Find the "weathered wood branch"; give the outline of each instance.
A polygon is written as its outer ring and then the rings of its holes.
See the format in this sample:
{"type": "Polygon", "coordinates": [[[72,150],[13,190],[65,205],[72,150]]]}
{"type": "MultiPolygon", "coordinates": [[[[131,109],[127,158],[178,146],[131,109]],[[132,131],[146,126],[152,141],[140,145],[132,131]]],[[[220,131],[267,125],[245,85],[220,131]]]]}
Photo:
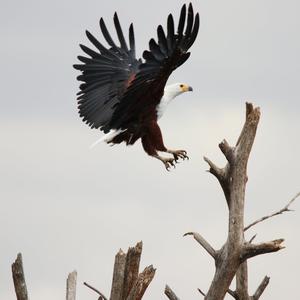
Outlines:
{"type": "Polygon", "coordinates": [[[123,299],[127,299],[128,296],[131,290],[136,282],[138,278],[139,272],[139,267],[142,250],[142,246],[143,246],[142,242],[139,242],[135,247],[131,247],[129,248],[126,256],[125,271],[124,281],[123,292],[123,299]]]}
{"type": "Polygon", "coordinates": [[[137,243],[135,247],[130,247],[126,254],[120,249],[115,258],[114,268],[111,291],[110,300],[141,300],[145,292],[155,275],[155,270],[152,265],[146,267],[139,275],[139,268],[143,245],[142,241],[137,243]]]}
{"type": "Polygon", "coordinates": [[[261,296],[268,285],[270,280],[270,277],[266,276],[265,276],[261,283],[252,297],[252,299],[250,300],[258,300],[261,296]]]}
{"type": "Polygon", "coordinates": [[[197,289],[202,296],[205,297],[207,295],[199,288],[197,289]]]}
{"type": "Polygon", "coordinates": [[[234,148],[230,146],[228,142],[227,142],[225,138],[219,145],[219,147],[222,152],[226,158],[229,164],[232,164],[234,161],[235,151],[234,153],[234,148]]]}
{"type": "MultiPolygon", "coordinates": [[[[236,275],[237,288],[237,293],[240,299],[258,300],[266,288],[269,282],[270,278],[266,276],[262,282],[253,296],[251,298],[248,294],[248,280],[247,261],[244,261],[239,268],[236,275]]],[[[255,245],[254,249],[250,250],[251,256],[249,252],[247,254],[251,257],[262,254],[279,251],[284,248],[281,244],[283,241],[283,239],[280,240],[272,241],[271,244],[267,243],[268,245],[265,243],[259,245],[255,245]]],[[[259,223],[264,221],[268,219],[286,212],[293,211],[289,207],[300,195],[298,192],[283,208],[269,215],[263,217],[253,222],[244,228],[244,232],[245,231],[259,223]]],[[[246,249],[247,245],[251,244],[257,235],[255,234],[249,241],[245,246],[244,251],[250,251],[246,249]]]]}
{"type": "Polygon", "coordinates": [[[83,284],[98,294],[99,296],[98,300],[107,300],[107,299],[100,291],[89,284],[85,282],[83,284]]]}
{"type": "MultiPolygon", "coordinates": [[[[139,273],[139,268],[143,245],[141,240],[141,242],[137,243],[135,247],[130,247],[126,254],[120,249],[115,257],[113,276],[110,296],[109,300],[141,300],[145,292],[155,275],[155,270],[152,265],[149,266],[144,269],[143,272],[139,273]]],[[[94,291],[100,296],[98,300],[107,300],[107,298],[98,290],[85,282],[84,285],[85,285],[94,291]]]]}
{"type": "Polygon", "coordinates": [[[124,253],[121,248],[117,254],[116,253],[115,259],[113,275],[112,284],[111,289],[110,300],[122,300],[125,271],[126,257],[126,253],[124,253]]]}
{"type": "Polygon", "coordinates": [[[115,260],[114,269],[110,295],[110,299],[113,300],[122,300],[123,289],[125,272],[126,257],[126,253],[124,253],[121,248],[117,254],[116,253],[115,260]]]}
{"type": "Polygon", "coordinates": [[[249,243],[252,243],[256,237],[258,235],[256,234],[254,235],[253,235],[249,241],[249,243]]]}
{"type": "Polygon", "coordinates": [[[225,173],[223,169],[218,167],[208,158],[204,156],[204,160],[206,161],[210,168],[208,171],[216,177],[220,182],[225,180],[225,173]]]}
{"type": "Polygon", "coordinates": [[[249,299],[248,288],[248,268],[247,261],[244,261],[239,267],[236,274],[236,292],[235,290],[236,295],[236,299],[251,300],[249,299]]]}
{"type": "Polygon", "coordinates": [[[141,300],[147,288],[151,282],[154,277],[156,269],[155,270],[151,264],[150,266],[146,267],[143,272],[139,274],[137,279],[127,298],[127,300],[141,300]]]}
{"type": "Polygon", "coordinates": [[[76,291],[77,277],[77,273],[78,272],[74,271],[70,273],[67,278],[66,289],[66,300],[75,300],[76,298],[76,291]]]}
{"type": "Polygon", "coordinates": [[[285,248],[282,244],[284,240],[285,239],[279,239],[275,240],[258,244],[245,243],[240,256],[242,261],[255,256],[278,251],[285,248]]]}
{"type": "Polygon", "coordinates": [[[238,297],[236,292],[230,289],[226,292],[234,298],[234,299],[239,300],[239,297],[238,297]]]}
{"type": "Polygon", "coordinates": [[[220,168],[213,163],[210,159],[204,156],[204,159],[208,164],[210,168],[208,171],[209,172],[217,178],[223,190],[228,206],[229,208],[230,195],[230,191],[228,188],[228,178],[227,171],[228,173],[228,168],[226,165],[224,168],[220,168]]]}
{"type": "Polygon", "coordinates": [[[202,237],[199,233],[193,232],[187,232],[189,233],[185,233],[184,236],[191,235],[192,235],[195,240],[211,255],[215,260],[217,256],[217,251],[202,237]]]}
{"type": "Polygon", "coordinates": [[[285,213],[283,212],[288,212],[293,211],[289,208],[292,203],[300,196],[300,192],[299,192],[290,200],[288,204],[278,211],[275,212],[269,215],[263,217],[253,222],[244,228],[244,231],[246,231],[253,226],[268,219],[273,217],[285,213]]]}
{"type": "Polygon", "coordinates": [[[164,290],[165,295],[170,299],[168,300],[180,300],[168,285],[165,286],[165,292],[164,290]]]}
{"type": "Polygon", "coordinates": [[[12,265],[12,273],[17,300],[29,300],[25,278],[23,266],[22,257],[21,253],[19,253],[15,261],[12,265]]]}

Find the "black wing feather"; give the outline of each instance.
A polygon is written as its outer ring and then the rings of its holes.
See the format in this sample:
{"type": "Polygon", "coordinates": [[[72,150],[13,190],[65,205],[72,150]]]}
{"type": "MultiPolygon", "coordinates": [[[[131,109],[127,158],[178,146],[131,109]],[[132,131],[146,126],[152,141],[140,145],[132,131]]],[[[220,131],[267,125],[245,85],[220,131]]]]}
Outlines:
{"type": "Polygon", "coordinates": [[[174,27],[174,23],[173,16],[170,14],[169,13],[167,24],[167,36],[168,54],[170,56],[172,56],[173,53],[172,52],[174,49],[175,38],[174,27]]]}
{"type": "Polygon", "coordinates": [[[194,16],[192,4],[191,3],[189,4],[188,13],[187,24],[185,32],[185,36],[189,36],[191,33],[191,32],[193,25],[193,18],[194,16]]]}
{"type": "Polygon", "coordinates": [[[199,31],[200,21],[199,13],[197,13],[195,19],[195,21],[193,29],[191,33],[190,40],[189,38],[188,43],[186,47],[190,48],[192,45],[194,43],[199,31]]]}
{"type": "Polygon", "coordinates": [[[186,5],[184,4],[181,10],[180,17],[179,21],[178,26],[177,32],[180,38],[182,37],[185,23],[186,15],[186,5]]]}
{"type": "Polygon", "coordinates": [[[93,58],[100,57],[100,54],[89,48],[84,45],[80,44],[80,48],[87,54],[91,57],[93,58]]]}
{"type": "Polygon", "coordinates": [[[120,42],[121,49],[122,49],[126,52],[128,52],[128,47],[123,34],[118,17],[117,13],[115,13],[114,18],[114,22],[116,30],[118,37],[118,38],[120,42]]]}
{"type": "Polygon", "coordinates": [[[135,44],[134,31],[133,24],[131,24],[129,28],[129,42],[131,54],[131,55],[134,59],[136,55],[135,52],[135,44]]]}
{"type": "Polygon", "coordinates": [[[168,54],[168,46],[166,37],[163,29],[161,25],[159,25],[157,29],[158,41],[159,46],[162,52],[166,57],[168,54]]]}
{"type": "Polygon", "coordinates": [[[118,48],[111,37],[108,31],[104,21],[102,17],[100,20],[100,28],[104,37],[109,45],[113,48],[116,49],[118,48]]]}
{"type": "Polygon", "coordinates": [[[165,59],[165,55],[162,53],[160,48],[157,43],[156,43],[154,39],[151,39],[149,43],[149,48],[151,52],[154,56],[157,61],[163,61],[165,59]]]}
{"type": "Polygon", "coordinates": [[[86,31],[86,35],[87,37],[90,41],[100,52],[103,51],[104,51],[105,47],[91,34],[87,29],[86,31]]]}

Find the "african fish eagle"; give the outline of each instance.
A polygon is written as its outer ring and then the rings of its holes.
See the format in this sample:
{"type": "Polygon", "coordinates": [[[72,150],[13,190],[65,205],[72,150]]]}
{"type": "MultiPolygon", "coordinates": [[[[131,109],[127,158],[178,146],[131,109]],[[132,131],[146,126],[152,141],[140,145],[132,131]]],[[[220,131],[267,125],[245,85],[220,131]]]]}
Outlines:
{"type": "Polygon", "coordinates": [[[102,18],[100,20],[100,28],[105,39],[109,46],[108,48],[102,45],[90,32],[86,31],[87,37],[97,50],[92,50],[84,45],[80,45],[81,49],[89,56],[77,56],[83,64],[75,64],[74,68],[82,72],[76,79],[83,82],[78,93],[78,104],[79,114],[90,127],[102,130],[105,134],[102,140],[112,144],[119,144],[124,142],[128,145],[132,145],[141,138],[142,146],[147,154],[162,161],[167,170],[177,162],[179,158],[183,159],[188,158],[186,150],[171,150],[164,145],[161,131],[157,121],[162,115],[166,107],[173,98],[187,91],[192,91],[191,87],[186,84],[180,83],[165,86],[170,74],[190,57],[188,50],[196,39],[199,28],[199,14],[194,15],[192,4],[190,3],[187,10],[186,5],[182,6],[176,34],[173,17],[170,13],[167,20],[167,33],[160,24],[157,29],[158,40],[151,39],[149,43],[149,50],[143,52],[144,61],[140,59],[136,59],[135,42],[133,24],[129,26],[129,47],[124,37],[117,14],[116,12],[113,19],[120,45],[115,44],[102,18]],[[157,152],[169,152],[173,157],[162,157],[157,152]]]}

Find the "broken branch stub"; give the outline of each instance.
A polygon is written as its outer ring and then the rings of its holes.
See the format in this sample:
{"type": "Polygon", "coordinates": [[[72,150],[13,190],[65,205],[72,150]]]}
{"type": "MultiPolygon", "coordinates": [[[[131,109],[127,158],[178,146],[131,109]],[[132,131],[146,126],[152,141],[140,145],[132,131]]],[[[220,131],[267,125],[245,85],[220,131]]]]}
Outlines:
{"type": "Polygon", "coordinates": [[[141,300],[145,292],[155,275],[155,270],[152,265],[149,266],[144,269],[143,272],[139,273],[139,268],[143,245],[142,241],[137,243],[135,247],[130,247],[126,254],[120,249],[115,258],[112,284],[111,291],[110,300],[141,300]]]}
{"type": "Polygon", "coordinates": [[[17,298],[17,300],[29,300],[28,295],[27,288],[25,280],[25,276],[23,266],[22,255],[23,254],[19,253],[15,261],[12,265],[12,274],[14,283],[15,291],[17,298]]]}
{"type": "Polygon", "coordinates": [[[75,300],[76,298],[76,289],[77,277],[77,273],[78,272],[74,271],[73,272],[69,274],[67,278],[66,293],[66,300],[75,300]]]}

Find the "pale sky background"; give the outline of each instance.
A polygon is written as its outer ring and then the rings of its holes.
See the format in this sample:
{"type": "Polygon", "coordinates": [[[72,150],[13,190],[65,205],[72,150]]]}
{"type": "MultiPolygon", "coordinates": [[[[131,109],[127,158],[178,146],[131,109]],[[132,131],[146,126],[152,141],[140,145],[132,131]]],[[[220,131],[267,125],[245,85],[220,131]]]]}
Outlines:
{"type": "MultiPolygon", "coordinates": [[[[244,102],[249,99],[261,107],[262,117],[249,163],[249,178],[246,197],[246,223],[281,208],[300,190],[299,169],[300,164],[299,119],[300,106],[299,75],[300,32],[299,1],[259,0],[209,0],[193,1],[194,7],[201,14],[201,29],[190,59],[170,77],[170,82],[185,82],[193,86],[194,92],[177,97],[160,123],[167,146],[187,149],[191,161],[181,163],[174,171],[167,173],[160,162],[146,156],[138,142],[134,147],[100,145],[92,151],[88,147],[100,136],[100,132],[91,130],[78,118],[75,95],[78,90],[77,73],[72,66],[80,52],[78,43],[87,43],[84,32],[86,28],[99,37],[98,21],[102,15],[111,29],[113,12],[118,11],[123,28],[134,22],[138,53],[145,49],[150,38],[155,36],[157,24],[166,24],[167,15],[172,11],[177,21],[182,1],[93,0],[11,1],[0,0],[1,125],[0,192],[0,299],[10,300],[15,299],[10,267],[18,252],[22,252],[30,299],[64,299],[66,275],[74,269],[78,271],[78,299],[95,300],[98,296],[81,284],[87,281],[109,296],[114,256],[120,247],[124,250],[143,239],[144,245],[141,268],[153,263],[158,271],[145,296],[144,300],[167,299],[162,293],[167,282],[182,299],[202,299],[196,288],[207,291],[214,272],[214,263],[193,239],[181,237],[186,231],[199,231],[218,249],[226,240],[227,212],[225,201],[217,181],[204,170],[208,168],[202,158],[205,154],[221,166],[226,163],[216,145],[225,137],[234,145],[243,124],[245,111],[244,102]]],[[[264,276],[269,275],[272,279],[262,299],[295,299],[299,296],[300,206],[299,200],[292,207],[297,211],[269,220],[248,232],[247,239],[257,232],[257,241],[285,238],[286,250],[252,259],[249,264],[250,276],[250,291],[254,291],[264,276]]]]}

